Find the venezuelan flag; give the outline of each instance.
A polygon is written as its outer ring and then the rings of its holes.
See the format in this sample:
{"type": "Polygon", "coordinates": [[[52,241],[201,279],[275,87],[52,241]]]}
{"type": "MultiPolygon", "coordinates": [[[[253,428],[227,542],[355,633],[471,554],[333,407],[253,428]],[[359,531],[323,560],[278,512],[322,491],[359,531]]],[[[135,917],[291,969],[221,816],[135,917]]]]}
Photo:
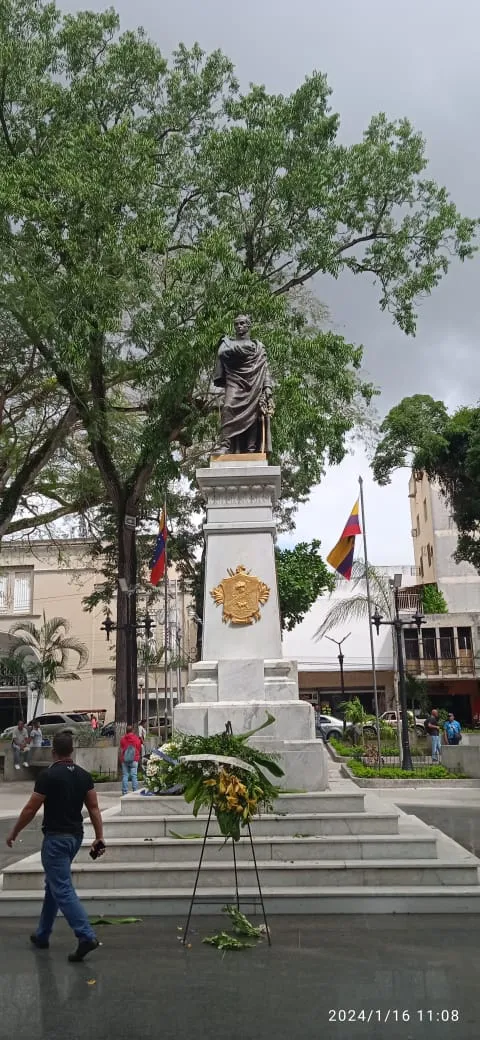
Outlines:
{"type": "Polygon", "coordinates": [[[355,536],[362,533],[359,522],[359,500],[357,499],[340,539],[327,557],[328,563],[342,575],[346,580],[351,580],[355,541],[355,536]]]}
{"type": "Polygon", "coordinates": [[[159,521],[159,531],[156,542],[153,558],[151,564],[151,568],[150,581],[152,585],[156,586],[163,577],[165,572],[166,552],[166,544],[168,535],[167,531],[165,510],[163,510],[159,521]]]}

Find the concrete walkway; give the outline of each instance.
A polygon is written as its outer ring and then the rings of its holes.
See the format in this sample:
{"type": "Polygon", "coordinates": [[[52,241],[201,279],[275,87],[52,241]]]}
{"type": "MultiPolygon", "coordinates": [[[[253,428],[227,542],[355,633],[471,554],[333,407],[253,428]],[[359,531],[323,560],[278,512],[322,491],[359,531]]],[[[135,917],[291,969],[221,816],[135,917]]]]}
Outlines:
{"type": "Polygon", "coordinates": [[[129,926],[99,927],[98,932],[104,945],[82,964],[67,964],[66,956],[76,944],[64,920],[57,921],[49,951],[32,950],[29,937],[35,922],[27,920],[3,920],[0,950],[0,996],[3,1012],[0,1023],[0,1040],[91,1040],[98,1037],[109,1040],[190,1038],[194,1040],[297,1040],[427,1040],[474,1040],[478,1035],[478,918],[449,916],[365,917],[286,917],[270,919],[273,947],[261,943],[257,948],[221,953],[201,940],[225,927],[225,919],[194,918],[189,949],[178,940],[185,921],[177,918],[147,919],[129,926]],[[350,1008],[356,1017],[347,1019],[350,1008]]]}

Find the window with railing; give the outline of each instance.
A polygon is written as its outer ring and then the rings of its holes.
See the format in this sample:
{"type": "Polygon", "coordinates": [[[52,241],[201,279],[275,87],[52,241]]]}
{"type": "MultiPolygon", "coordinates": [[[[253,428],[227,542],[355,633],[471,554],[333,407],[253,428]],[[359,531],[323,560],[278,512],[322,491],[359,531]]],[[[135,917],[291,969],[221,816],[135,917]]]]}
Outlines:
{"type": "Polygon", "coordinates": [[[419,652],[419,638],[418,631],[414,629],[405,628],[404,633],[405,657],[407,661],[418,660],[420,655],[419,652]]]}
{"type": "Polygon", "coordinates": [[[422,631],[422,638],[423,656],[425,661],[434,661],[437,659],[437,655],[436,632],[434,628],[424,628],[422,631]]]}
{"type": "Polygon", "coordinates": [[[450,628],[442,627],[439,630],[440,658],[445,659],[455,659],[454,629],[450,628]]]}
{"type": "Polygon", "coordinates": [[[472,642],[471,627],[459,627],[457,630],[458,641],[459,651],[472,651],[472,642]]]}

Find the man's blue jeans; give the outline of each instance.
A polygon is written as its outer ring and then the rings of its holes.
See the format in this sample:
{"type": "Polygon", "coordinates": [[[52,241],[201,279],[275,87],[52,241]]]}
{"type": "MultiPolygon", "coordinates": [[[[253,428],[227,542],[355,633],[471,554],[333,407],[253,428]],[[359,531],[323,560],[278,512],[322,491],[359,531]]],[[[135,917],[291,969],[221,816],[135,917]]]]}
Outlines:
{"type": "Polygon", "coordinates": [[[441,747],[440,735],[434,734],[431,738],[431,749],[432,761],[440,761],[441,747]]]}
{"type": "Polygon", "coordinates": [[[21,749],[12,743],[13,756],[15,765],[20,765],[21,755],[23,758],[23,762],[28,765],[29,763],[29,750],[28,746],[23,749],[21,749]]]}
{"type": "Polygon", "coordinates": [[[41,855],[42,863],[45,873],[45,892],[44,901],[36,934],[39,940],[48,941],[59,909],[79,940],[95,940],[95,934],[90,924],[88,916],[74,889],[71,876],[71,864],[82,843],[82,838],[66,834],[46,834],[43,841],[41,855]]]}
{"type": "Polygon", "coordinates": [[[131,763],[122,762],[122,795],[126,795],[128,792],[128,783],[130,778],[132,782],[132,789],[134,792],[138,790],[138,781],[137,777],[138,769],[138,762],[135,761],[131,763]]]}

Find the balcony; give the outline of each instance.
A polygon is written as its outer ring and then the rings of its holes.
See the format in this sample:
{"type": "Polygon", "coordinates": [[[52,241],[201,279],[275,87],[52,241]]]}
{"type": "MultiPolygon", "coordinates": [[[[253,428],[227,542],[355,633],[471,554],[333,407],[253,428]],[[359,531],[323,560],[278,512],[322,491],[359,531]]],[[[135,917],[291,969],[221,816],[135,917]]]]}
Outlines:
{"type": "Polygon", "coordinates": [[[476,675],[476,667],[473,652],[470,650],[461,650],[458,657],[443,657],[426,659],[414,658],[407,658],[405,664],[407,674],[414,675],[427,678],[436,676],[441,678],[445,677],[458,676],[472,677],[476,675]]]}
{"type": "Polygon", "coordinates": [[[27,687],[25,683],[19,682],[18,676],[10,675],[0,675],[0,698],[8,698],[14,695],[18,695],[19,690],[21,694],[27,694],[27,687]]]}
{"type": "Polygon", "coordinates": [[[421,594],[417,589],[401,588],[398,591],[398,605],[400,613],[407,612],[414,614],[417,612],[422,612],[422,599],[421,594]]]}

